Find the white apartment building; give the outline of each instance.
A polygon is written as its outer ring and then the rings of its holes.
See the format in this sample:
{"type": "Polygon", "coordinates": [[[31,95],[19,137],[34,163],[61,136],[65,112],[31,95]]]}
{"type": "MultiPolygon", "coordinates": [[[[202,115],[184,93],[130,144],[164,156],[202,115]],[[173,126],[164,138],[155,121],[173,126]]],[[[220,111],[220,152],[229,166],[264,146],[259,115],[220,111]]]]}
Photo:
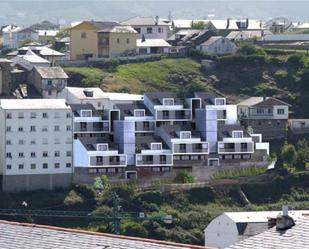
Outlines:
{"type": "Polygon", "coordinates": [[[0,156],[1,164],[0,173],[2,176],[2,187],[3,191],[27,191],[39,189],[53,189],[57,187],[68,187],[72,183],[73,169],[72,155],[73,153],[73,142],[72,113],[71,108],[67,106],[64,99],[1,99],[0,104],[0,156]]]}

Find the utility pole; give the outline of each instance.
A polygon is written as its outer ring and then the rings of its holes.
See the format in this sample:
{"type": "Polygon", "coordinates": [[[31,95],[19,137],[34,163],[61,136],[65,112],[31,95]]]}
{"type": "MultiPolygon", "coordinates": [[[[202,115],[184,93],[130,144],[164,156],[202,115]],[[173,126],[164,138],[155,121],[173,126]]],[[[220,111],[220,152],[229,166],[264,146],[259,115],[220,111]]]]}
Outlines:
{"type": "Polygon", "coordinates": [[[121,206],[119,205],[120,203],[119,197],[116,192],[113,192],[112,197],[113,206],[112,211],[112,232],[115,234],[120,234],[120,222],[121,224],[120,210],[121,206]]]}

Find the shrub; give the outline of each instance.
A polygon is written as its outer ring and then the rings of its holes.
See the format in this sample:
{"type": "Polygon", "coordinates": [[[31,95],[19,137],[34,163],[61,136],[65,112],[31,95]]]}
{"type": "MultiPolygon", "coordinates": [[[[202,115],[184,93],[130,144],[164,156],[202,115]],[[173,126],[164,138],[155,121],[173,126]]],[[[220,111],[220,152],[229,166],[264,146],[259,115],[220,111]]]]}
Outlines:
{"type": "Polygon", "coordinates": [[[178,174],[174,180],[175,183],[193,183],[194,181],[194,177],[189,174],[187,170],[181,170],[178,174]]]}
{"type": "Polygon", "coordinates": [[[296,149],[295,149],[294,145],[285,143],[281,151],[281,156],[284,162],[288,164],[290,166],[294,166],[296,161],[297,157],[296,149]]]}
{"type": "Polygon", "coordinates": [[[212,201],[214,201],[215,195],[213,189],[209,187],[205,187],[201,188],[195,188],[188,190],[187,194],[189,199],[190,203],[206,204],[212,201]]]}
{"type": "Polygon", "coordinates": [[[265,58],[266,54],[266,53],[264,49],[260,47],[256,46],[252,44],[247,44],[243,46],[242,46],[239,51],[241,54],[246,55],[257,55],[264,56],[265,58]]]}
{"type": "Polygon", "coordinates": [[[129,236],[140,237],[147,237],[148,235],[148,231],[143,227],[141,223],[134,222],[132,221],[127,221],[129,222],[125,222],[122,226],[122,233],[129,236]]]}
{"type": "Polygon", "coordinates": [[[95,194],[94,190],[91,186],[84,184],[80,184],[82,185],[75,185],[73,188],[74,191],[75,189],[75,192],[79,194],[86,200],[94,200],[95,198],[95,194]]]}
{"type": "Polygon", "coordinates": [[[288,66],[298,67],[296,68],[301,67],[303,66],[303,62],[304,56],[300,54],[293,54],[289,56],[287,60],[287,63],[290,65],[288,66]]]}
{"type": "Polygon", "coordinates": [[[160,205],[161,205],[163,201],[163,198],[162,193],[161,193],[158,191],[148,191],[146,192],[141,193],[136,197],[141,201],[150,203],[154,203],[160,205]]]}
{"type": "Polygon", "coordinates": [[[68,206],[71,206],[83,203],[83,200],[81,196],[77,194],[74,190],[71,190],[67,196],[66,196],[64,200],[64,204],[68,206]]]}

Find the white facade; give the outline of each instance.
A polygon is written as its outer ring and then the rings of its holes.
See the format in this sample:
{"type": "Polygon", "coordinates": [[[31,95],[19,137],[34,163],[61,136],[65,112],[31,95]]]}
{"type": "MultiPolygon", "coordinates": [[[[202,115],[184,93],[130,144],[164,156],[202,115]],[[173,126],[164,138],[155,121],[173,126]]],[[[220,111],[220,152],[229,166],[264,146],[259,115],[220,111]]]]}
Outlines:
{"type": "MultiPolygon", "coordinates": [[[[221,249],[229,246],[243,240],[247,238],[258,234],[268,230],[268,222],[269,218],[275,218],[283,212],[279,211],[265,211],[263,212],[232,212],[224,213],[212,220],[209,224],[204,231],[205,233],[205,246],[221,249]]],[[[308,214],[309,212],[308,210],[304,210],[300,211],[289,211],[289,216],[296,220],[304,214],[308,214]]]]}
{"type": "Polygon", "coordinates": [[[115,104],[127,104],[132,103],[135,101],[142,100],[144,96],[136,94],[118,93],[112,93],[104,92],[99,88],[89,88],[69,87],[65,87],[62,92],[58,93],[58,98],[65,98],[68,104],[92,104],[97,110],[112,109],[114,108],[115,104]]]}
{"type": "Polygon", "coordinates": [[[37,41],[39,40],[39,36],[38,32],[32,30],[28,28],[24,28],[18,27],[12,30],[8,30],[7,32],[3,32],[3,47],[6,49],[14,49],[19,48],[22,44],[23,42],[28,41],[37,41]]]}
{"type": "Polygon", "coordinates": [[[205,53],[214,54],[218,55],[231,54],[235,52],[237,48],[235,44],[228,39],[224,37],[210,37],[207,41],[197,46],[198,47],[196,48],[205,53]]]}
{"type": "Polygon", "coordinates": [[[45,99],[31,99],[13,100],[1,100],[0,104],[1,126],[0,125],[1,139],[0,146],[2,170],[3,175],[19,175],[52,174],[73,174],[73,169],[72,158],[73,152],[72,137],[72,113],[70,108],[65,104],[65,100],[45,99]]]}
{"type": "Polygon", "coordinates": [[[218,104],[214,104],[216,105],[206,105],[206,109],[211,110],[217,110],[218,114],[217,115],[217,119],[218,121],[222,121],[226,124],[237,124],[238,120],[237,113],[237,105],[230,105],[222,104],[224,105],[218,104]],[[221,115],[221,114],[225,114],[226,115],[221,115]]]}

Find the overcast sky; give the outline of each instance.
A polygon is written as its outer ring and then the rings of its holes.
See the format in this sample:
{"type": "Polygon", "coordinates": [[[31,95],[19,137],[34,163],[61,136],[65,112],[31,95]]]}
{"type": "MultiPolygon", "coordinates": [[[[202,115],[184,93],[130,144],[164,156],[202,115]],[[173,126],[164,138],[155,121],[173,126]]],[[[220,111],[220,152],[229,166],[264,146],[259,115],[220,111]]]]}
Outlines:
{"type": "Polygon", "coordinates": [[[170,10],[173,17],[180,19],[206,18],[210,15],[214,15],[216,18],[239,17],[245,17],[261,19],[269,19],[272,17],[287,17],[296,21],[309,21],[309,0],[217,0],[120,0],[26,0],[0,0],[0,24],[15,23],[21,25],[27,25],[44,20],[49,20],[55,22],[59,21],[68,23],[72,21],[81,20],[123,20],[135,15],[167,17],[170,10]]]}

